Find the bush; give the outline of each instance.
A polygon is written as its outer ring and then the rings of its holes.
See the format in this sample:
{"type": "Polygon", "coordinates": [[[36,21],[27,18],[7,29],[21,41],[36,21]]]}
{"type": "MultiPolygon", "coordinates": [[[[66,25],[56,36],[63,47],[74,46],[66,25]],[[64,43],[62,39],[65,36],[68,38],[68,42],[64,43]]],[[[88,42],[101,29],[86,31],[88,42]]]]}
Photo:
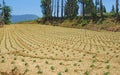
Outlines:
{"type": "Polygon", "coordinates": [[[84,26],[88,24],[90,22],[87,20],[82,20],[81,23],[82,26],[84,26]]]}

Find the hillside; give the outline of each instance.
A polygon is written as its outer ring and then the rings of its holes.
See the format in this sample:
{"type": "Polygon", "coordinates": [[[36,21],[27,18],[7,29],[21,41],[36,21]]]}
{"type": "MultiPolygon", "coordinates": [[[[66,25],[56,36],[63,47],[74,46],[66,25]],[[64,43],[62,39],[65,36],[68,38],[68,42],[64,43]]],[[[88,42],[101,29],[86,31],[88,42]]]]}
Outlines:
{"type": "Polygon", "coordinates": [[[11,18],[11,22],[14,23],[25,21],[34,20],[38,18],[38,16],[30,14],[27,14],[23,15],[12,15],[11,18]]]}

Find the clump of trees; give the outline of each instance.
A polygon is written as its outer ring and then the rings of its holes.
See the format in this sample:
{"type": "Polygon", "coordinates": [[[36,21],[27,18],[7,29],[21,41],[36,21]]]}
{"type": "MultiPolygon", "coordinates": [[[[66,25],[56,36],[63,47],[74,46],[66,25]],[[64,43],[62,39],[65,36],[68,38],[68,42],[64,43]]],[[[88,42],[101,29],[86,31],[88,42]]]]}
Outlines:
{"type": "MultiPolygon", "coordinates": [[[[106,9],[104,5],[103,4],[103,0],[41,0],[41,6],[43,11],[42,11],[45,18],[47,18],[49,20],[51,18],[74,18],[78,16],[78,12],[81,12],[80,17],[82,17],[84,19],[86,16],[89,17],[95,18],[98,17],[102,19],[103,19],[105,15],[104,14],[106,13],[106,9]]],[[[119,17],[119,7],[118,9],[119,4],[119,0],[116,0],[116,7],[115,9],[113,5],[112,8],[111,13],[115,14],[115,17],[118,21],[119,17]]]]}

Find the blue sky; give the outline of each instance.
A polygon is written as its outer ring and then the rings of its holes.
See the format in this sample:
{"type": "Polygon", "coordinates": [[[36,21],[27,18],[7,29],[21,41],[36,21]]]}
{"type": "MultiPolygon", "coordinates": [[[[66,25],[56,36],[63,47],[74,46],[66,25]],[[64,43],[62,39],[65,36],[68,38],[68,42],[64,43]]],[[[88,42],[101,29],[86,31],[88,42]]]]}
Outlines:
{"type": "MultiPolygon", "coordinates": [[[[42,14],[40,6],[40,0],[5,0],[6,4],[10,6],[12,9],[12,14],[16,15],[29,14],[34,14],[41,17],[42,15],[42,14]]],[[[111,10],[112,5],[115,5],[115,0],[103,0],[103,4],[104,4],[108,12],[111,10]]],[[[1,2],[3,0],[0,0],[0,4],[1,2]]],[[[120,3],[120,0],[119,1],[120,3]]]]}

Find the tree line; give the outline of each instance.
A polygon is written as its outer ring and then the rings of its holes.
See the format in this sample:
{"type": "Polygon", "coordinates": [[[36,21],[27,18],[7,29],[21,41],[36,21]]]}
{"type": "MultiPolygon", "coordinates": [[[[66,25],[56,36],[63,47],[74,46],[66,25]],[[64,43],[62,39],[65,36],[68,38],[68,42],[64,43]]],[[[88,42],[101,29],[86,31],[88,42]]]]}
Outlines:
{"type": "MultiPolygon", "coordinates": [[[[41,0],[41,5],[42,9],[43,17],[47,19],[54,18],[76,18],[74,17],[78,16],[78,13],[79,12],[83,13],[79,15],[79,16],[81,16],[83,18],[87,16],[92,17],[92,18],[99,17],[103,19],[105,15],[104,14],[106,13],[106,9],[104,5],[103,4],[103,0],[41,0]]],[[[109,13],[112,13],[113,17],[114,15],[117,20],[119,17],[119,0],[115,0],[116,2],[116,7],[113,5],[111,9],[111,12],[109,13]]]]}

